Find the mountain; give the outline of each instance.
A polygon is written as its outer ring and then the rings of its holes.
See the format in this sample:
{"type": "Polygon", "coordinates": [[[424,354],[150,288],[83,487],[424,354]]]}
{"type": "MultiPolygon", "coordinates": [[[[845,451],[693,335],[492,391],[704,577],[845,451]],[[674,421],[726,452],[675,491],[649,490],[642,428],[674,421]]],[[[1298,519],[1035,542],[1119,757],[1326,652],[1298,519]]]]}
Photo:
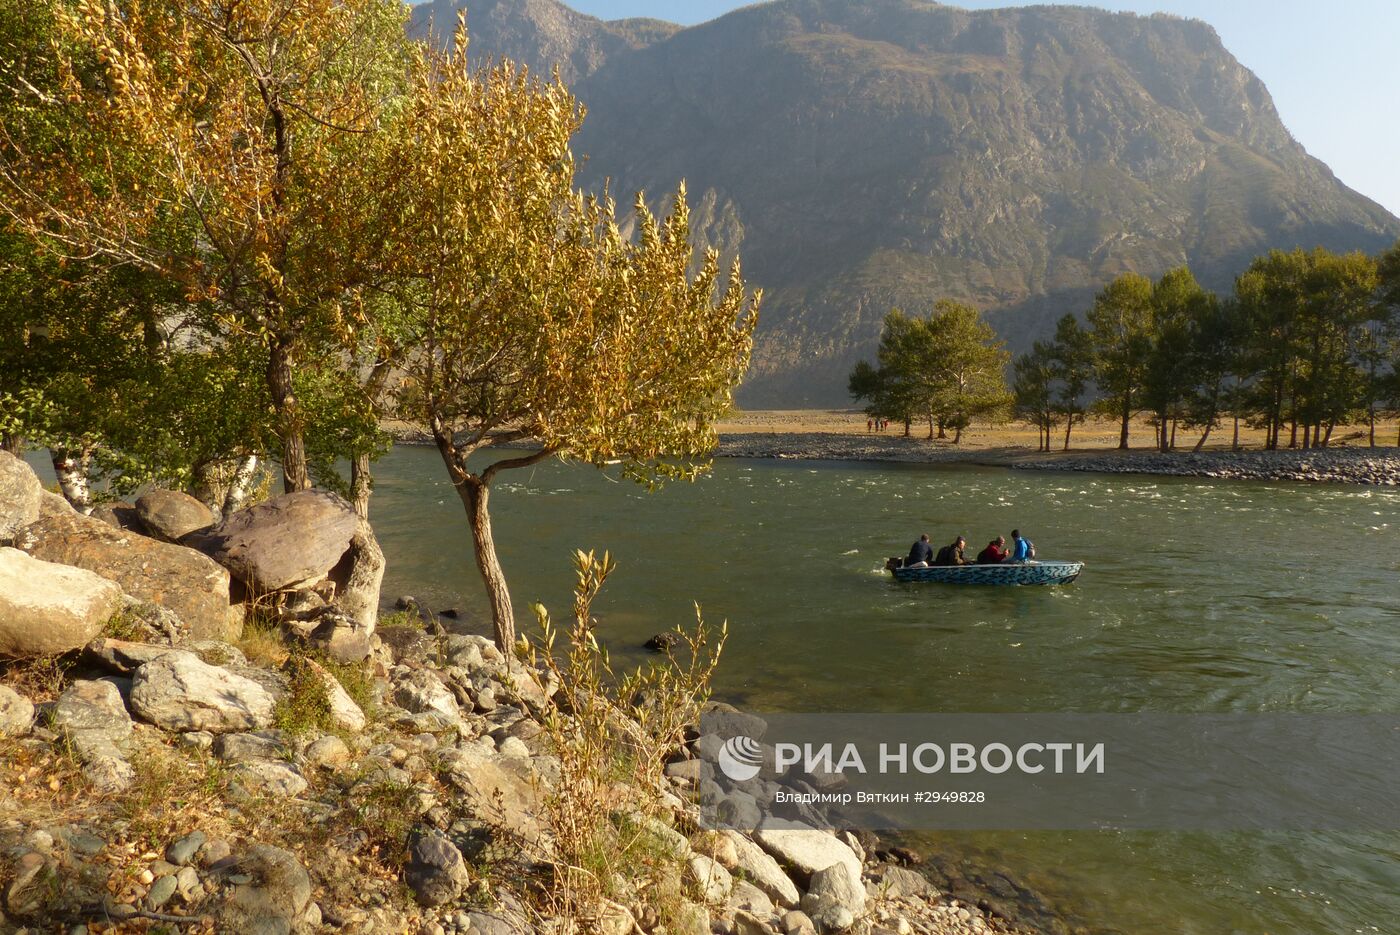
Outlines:
{"type": "MultiPolygon", "coordinates": [[[[775,0],[687,29],[601,22],[547,0],[467,0],[474,49],[565,65],[590,113],[577,140],[586,184],[662,197],[685,177],[705,242],[742,253],[747,277],[767,291],[751,372],[739,399],[751,407],[846,404],[845,378],[854,360],[873,354],[882,316],[893,305],[920,312],[944,295],[979,305],[1015,350],[1025,347],[1066,311],[1083,311],[1101,285],[1127,270],[1153,275],[1187,262],[1206,285],[1223,291],[1251,257],[1274,246],[1377,250],[1400,238],[1400,219],[1346,186],[1290,136],[1263,84],[1225,49],[1214,29],[1200,21],[1062,6],[972,11],[916,0],[775,0]]],[[[443,21],[453,0],[439,0],[414,16],[443,21]]]]}
{"type": "Polygon", "coordinates": [[[412,37],[450,39],[456,30],[458,10],[465,7],[472,51],[494,58],[505,57],[524,63],[544,75],[557,66],[564,81],[572,86],[595,71],[613,56],[668,38],[682,28],[659,20],[642,18],[606,21],[580,13],[552,0],[436,0],[413,7],[409,30],[412,37]]]}

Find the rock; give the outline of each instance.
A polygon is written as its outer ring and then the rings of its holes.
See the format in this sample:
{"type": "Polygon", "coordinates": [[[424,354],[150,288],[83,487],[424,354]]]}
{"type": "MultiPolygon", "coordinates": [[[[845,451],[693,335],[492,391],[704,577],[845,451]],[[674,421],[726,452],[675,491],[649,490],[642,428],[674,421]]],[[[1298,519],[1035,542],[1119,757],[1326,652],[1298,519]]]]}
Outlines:
{"type": "Polygon", "coordinates": [[[304,762],[313,768],[332,769],[349,762],[351,755],[349,749],[343,740],[333,735],[326,735],[318,739],[309,745],[303,755],[304,762]]]}
{"type": "Polygon", "coordinates": [[[703,906],[687,901],[682,901],[671,921],[670,931],[676,935],[711,935],[711,920],[709,911],[703,906]]]}
{"type": "Polygon", "coordinates": [[[171,651],[172,647],[103,637],[99,637],[84,646],[84,661],[120,674],[131,674],[142,665],[155,659],[171,651]]]}
{"type": "Polygon", "coordinates": [[[313,660],[308,658],[302,661],[321,679],[326,688],[330,709],[331,722],[343,730],[355,733],[363,731],[368,722],[365,714],[358,704],[354,701],[335,676],[313,660]]]}
{"type": "Polygon", "coordinates": [[[310,930],[313,925],[312,916],[319,918],[320,912],[311,901],[311,882],[305,870],[292,853],[269,845],[255,844],[236,863],[236,870],[249,880],[236,886],[219,911],[216,930],[245,933],[302,933],[310,930]]]}
{"type": "Polygon", "coordinates": [[[470,882],[470,877],[460,850],[442,834],[432,831],[416,831],[410,834],[408,843],[409,861],[405,871],[405,879],[419,904],[428,907],[438,906],[455,900],[470,882]]]}
{"type": "Polygon", "coordinates": [[[40,517],[40,506],[43,487],[34,471],[22,460],[6,451],[0,451],[0,544],[11,542],[21,529],[37,521],[40,517]]]}
{"type": "Polygon", "coordinates": [[[800,893],[796,885],[775,859],[747,837],[734,831],[724,831],[724,835],[733,843],[736,855],[736,863],[734,869],[782,906],[796,906],[800,899],[800,893]]]}
{"type": "Polygon", "coordinates": [[[206,836],[203,831],[196,830],[173,842],[165,849],[165,859],[175,866],[187,866],[191,864],[199,850],[206,842],[206,836]]]}
{"type": "Polygon", "coordinates": [[[524,758],[531,756],[531,752],[523,740],[515,736],[507,736],[498,744],[498,751],[502,756],[524,758]]]}
{"type": "Polygon", "coordinates": [[[746,736],[756,740],[761,739],[767,730],[767,722],[757,716],[744,712],[733,706],[723,702],[713,701],[706,705],[701,714],[701,722],[704,732],[717,734],[725,738],[736,736],[746,736]]]}
{"type": "Polygon", "coordinates": [[[221,839],[211,839],[199,848],[197,858],[200,866],[210,868],[228,859],[231,854],[231,847],[228,842],[221,839]]]}
{"type": "Polygon", "coordinates": [[[279,731],[267,731],[256,733],[234,733],[224,734],[216,738],[213,745],[213,750],[216,756],[223,760],[236,763],[254,760],[274,760],[283,759],[291,752],[279,731]]]}
{"type": "Polygon", "coordinates": [[[784,914],[781,927],[782,931],[788,935],[816,935],[816,928],[814,922],[804,912],[793,910],[784,914]]]}
{"type": "Polygon", "coordinates": [[[729,899],[734,883],[731,874],[720,864],[712,858],[701,854],[692,854],[688,861],[689,872],[706,903],[721,904],[729,899]]]}
{"type": "Polygon", "coordinates": [[[439,767],[448,774],[448,781],[461,792],[464,807],[483,823],[502,830],[510,836],[526,843],[538,843],[546,839],[542,781],[532,768],[530,760],[500,757],[477,746],[465,747],[444,751],[439,756],[439,767]]]}
{"type": "Polygon", "coordinates": [[[918,873],[896,866],[885,865],[878,872],[874,879],[867,884],[867,895],[890,899],[913,898],[926,898],[936,895],[936,889],[927,879],[918,873]]]}
{"type": "Polygon", "coordinates": [[[190,541],[238,578],[257,594],[275,591],[323,579],[334,568],[349,548],[360,519],[345,499],[321,489],[287,493],[233,514],[220,523],[190,541]]]}
{"type": "Polygon", "coordinates": [[[222,733],[260,729],[271,725],[275,702],[272,695],[257,682],[204,663],[191,653],[174,650],[140,666],[135,672],[131,694],[131,705],[137,716],[166,730],[222,733]]]}
{"type": "Polygon", "coordinates": [[[135,507],[138,516],[151,535],[168,542],[178,542],[188,534],[208,529],[216,521],[213,513],[202,501],[182,492],[154,488],[142,495],[137,501],[135,507]]]}
{"type": "Polygon", "coordinates": [[[27,734],[33,725],[35,714],[34,706],[30,701],[7,686],[0,684],[0,738],[17,737],[27,734]]]}
{"type": "Polygon", "coordinates": [[[159,910],[176,894],[178,887],[178,878],[173,875],[167,875],[156,880],[149,889],[146,896],[146,907],[152,910],[159,910]]]}
{"type": "Polygon", "coordinates": [[[287,627],[314,649],[324,652],[335,661],[348,664],[362,661],[370,654],[373,644],[374,629],[351,618],[334,607],[328,607],[308,621],[297,623],[286,622],[287,627]]]}
{"type": "Polygon", "coordinates": [[[91,571],[36,559],[19,550],[4,547],[0,549],[0,657],[28,657],[60,653],[80,648],[96,636],[120,606],[122,594],[120,587],[91,571]]]}
{"type": "Polygon", "coordinates": [[[458,913],[457,924],[459,935],[528,935],[533,931],[524,920],[513,919],[501,914],[481,911],[458,913]]]}
{"type": "Polygon", "coordinates": [[[747,911],[762,917],[769,917],[774,913],[775,909],[772,899],[754,884],[744,880],[734,881],[727,905],[730,909],[747,911]]]}
{"type": "Polygon", "coordinates": [[[285,763],[265,760],[249,760],[237,764],[230,770],[233,783],[246,795],[281,798],[294,798],[306,790],[309,784],[295,768],[285,763]]]}
{"type": "Polygon", "coordinates": [[[33,915],[42,910],[55,891],[57,882],[55,878],[54,865],[40,853],[31,850],[23,853],[18,858],[14,867],[14,875],[6,894],[5,906],[11,913],[21,916],[33,915]]]}
{"type": "Polygon", "coordinates": [[[456,698],[437,676],[428,670],[421,669],[411,673],[396,683],[393,697],[394,703],[412,713],[436,712],[454,720],[460,718],[460,709],[456,698]]]}
{"type": "Polygon", "coordinates": [[[197,551],[117,529],[78,513],[48,516],[24,530],[18,542],[20,547],[37,559],[83,568],[117,583],[129,596],[169,609],[185,623],[192,639],[234,640],[242,631],[243,608],[230,602],[230,579],[227,571],[197,551]]]}
{"type": "Polygon", "coordinates": [[[643,644],[644,648],[659,653],[668,653],[679,646],[682,640],[680,635],[672,630],[654,635],[643,644]]]}
{"type": "Polygon", "coordinates": [[[749,911],[741,910],[734,914],[734,935],[772,935],[772,930],[762,918],[749,911]]]}
{"type": "Polygon", "coordinates": [[[430,657],[436,652],[436,641],[423,630],[416,627],[397,625],[386,627],[379,627],[376,632],[383,645],[389,650],[393,663],[414,666],[422,666],[428,664],[430,657]]]}
{"type": "Polygon", "coordinates": [[[866,894],[858,876],[852,877],[847,866],[841,863],[834,863],[825,869],[813,873],[808,892],[801,899],[801,909],[824,931],[845,931],[865,910],[866,894]]]}
{"type": "Polygon", "coordinates": [[[51,723],[71,737],[88,736],[99,736],[114,742],[124,741],[132,732],[133,724],[117,688],[112,682],[79,680],[72,683],[60,696],[50,710],[51,723]]]}
{"type": "Polygon", "coordinates": [[[148,531],[136,511],[135,505],[125,501],[113,501],[99,504],[89,514],[92,518],[103,522],[116,529],[127,530],[143,535],[147,535],[148,531]]]}
{"type": "Polygon", "coordinates": [[[754,832],[753,837],[756,843],[792,870],[800,880],[809,880],[814,874],[838,863],[845,867],[853,884],[860,886],[861,864],[849,847],[828,832],[802,827],[765,827],[754,832]]]}

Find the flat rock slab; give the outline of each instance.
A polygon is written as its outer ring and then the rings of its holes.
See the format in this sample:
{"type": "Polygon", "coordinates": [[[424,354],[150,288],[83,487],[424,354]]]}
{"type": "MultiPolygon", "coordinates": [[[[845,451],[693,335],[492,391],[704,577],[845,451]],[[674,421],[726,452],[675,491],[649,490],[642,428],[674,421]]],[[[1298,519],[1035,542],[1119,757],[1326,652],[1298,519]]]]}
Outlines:
{"type": "Polygon", "coordinates": [[[861,879],[861,863],[850,848],[828,832],[805,827],[764,827],[753,833],[754,841],[805,882],[817,873],[839,863],[847,867],[852,882],[858,887],[861,879]]]}
{"type": "Polygon", "coordinates": [[[333,569],[348,550],[360,520],[346,500],[328,491],[310,490],[286,494],[233,514],[220,524],[189,540],[256,592],[271,592],[322,579],[333,569]]]}
{"type": "Polygon", "coordinates": [[[60,696],[50,710],[49,716],[53,725],[70,735],[101,736],[115,743],[125,740],[132,733],[133,725],[117,686],[111,682],[102,680],[80,680],[72,683],[60,696]]]}
{"type": "Polygon", "coordinates": [[[144,720],[170,731],[207,731],[213,733],[259,730],[271,725],[275,702],[272,694],[260,684],[219,667],[208,665],[191,653],[173,650],[143,665],[134,674],[131,692],[131,707],[144,720]]]}
{"type": "Polygon", "coordinates": [[[135,504],[136,513],[151,535],[169,542],[177,542],[190,533],[205,530],[214,524],[215,517],[211,510],[199,500],[182,492],[160,489],[154,489],[142,495],[135,504]]]}
{"type": "Polygon", "coordinates": [[[108,670],[123,675],[129,675],[142,665],[172,651],[171,647],[167,646],[108,638],[97,638],[84,647],[84,660],[108,670]]]}
{"type": "Polygon", "coordinates": [[[74,512],[49,515],[25,529],[17,544],[33,557],[47,561],[86,569],[116,583],[132,597],[161,606],[175,613],[187,625],[191,639],[236,639],[241,631],[243,608],[230,605],[230,573],[200,552],[112,527],[103,522],[74,512]]]}
{"type": "Polygon", "coordinates": [[[778,862],[762,848],[747,837],[735,831],[730,830],[722,833],[733,842],[736,856],[735,870],[742,871],[744,877],[780,905],[789,907],[797,905],[800,899],[800,891],[778,862]]]}
{"type": "Polygon", "coordinates": [[[82,647],[94,638],[121,605],[122,589],[107,578],[84,569],[38,559],[14,548],[0,548],[0,656],[27,657],[65,652],[82,647]]]}
{"type": "Polygon", "coordinates": [[[11,541],[20,530],[39,519],[41,499],[43,488],[34,471],[25,463],[8,452],[0,451],[0,543],[11,541]]]}

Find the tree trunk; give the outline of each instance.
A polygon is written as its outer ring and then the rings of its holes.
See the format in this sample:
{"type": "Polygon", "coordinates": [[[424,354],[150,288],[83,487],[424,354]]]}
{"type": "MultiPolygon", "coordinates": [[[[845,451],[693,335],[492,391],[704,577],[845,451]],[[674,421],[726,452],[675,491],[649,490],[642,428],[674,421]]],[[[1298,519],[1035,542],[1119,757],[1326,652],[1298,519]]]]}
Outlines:
{"type": "Polygon", "coordinates": [[[1157,436],[1157,446],[1160,452],[1165,453],[1169,450],[1168,431],[1168,419],[1164,413],[1158,413],[1157,421],[1158,423],[1156,432],[1157,436]]]}
{"type": "Polygon", "coordinates": [[[4,433],[0,435],[0,451],[4,451],[18,458],[22,456],[23,450],[23,440],[20,436],[15,434],[4,433]]]}
{"type": "Polygon", "coordinates": [[[942,439],[946,439],[946,433],[944,424],[942,420],[938,420],[937,425],[937,438],[942,439]]]}
{"type": "Polygon", "coordinates": [[[251,492],[252,482],[256,475],[260,462],[259,455],[246,455],[240,459],[229,482],[222,506],[222,513],[226,517],[243,508],[251,492]]]}
{"type": "Polygon", "coordinates": [[[904,437],[911,437],[912,420],[908,418],[903,419],[904,425],[904,431],[903,433],[904,437]]]}
{"type": "MultiPolygon", "coordinates": [[[[1311,424],[1305,424],[1304,427],[1302,445],[1303,449],[1306,450],[1310,448],[1312,439],[1311,432],[1311,424]]],[[[1295,429],[1295,438],[1296,436],[1296,427],[1295,429]]]]}
{"type": "Polygon", "coordinates": [[[357,514],[363,519],[367,520],[369,515],[369,503],[373,485],[369,453],[358,453],[353,456],[351,463],[351,479],[350,488],[353,506],[357,514]]]}
{"type": "Polygon", "coordinates": [[[1169,449],[1174,450],[1176,445],[1177,421],[1175,417],[1171,421],[1171,427],[1169,449]]]}
{"type": "Polygon", "coordinates": [[[1067,451],[1070,449],[1070,442],[1074,416],[1074,412],[1070,412],[1067,419],[1066,430],[1064,442],[1064,450],[1067,451]]]}
{"type": "Polygon", "coordinates": [[[1233,428],[1232,451],[1238,451],[1240,447],[1239,433],[1240,425],[1240,419],[1238,414],[1233,414],[1233,428]]]}
{"type": "Polygon", "coordinates": [[[483,579],[492,608],[496,645],[504,653],[512,653],[515,641],[515,627],[512,604],[505,578],[496,554],[488,509],[489,488],[475,478],[470,478],[456,487],[466,508],[473,537],[475,560],[483,579]]]}
{"type": "Polygon", "coordinates": [[[1207,422],[1203,434],[1193,448],[1194,453],[1202,450],[1210,435],[1213,427],[1213,420],[1207,422]]]}
{"type": "Polygon", "coordinates": [[[1298,423],[1296,418],[1291,421],[1290,436],[1290,441],[1288,447],[1291,449],[1296,449],[1298,444],[1298,423]]]}
{"type": "Polygon", "coordinates": [[[1368,411],[1369,433],[1369,447],[1373,448],[1376,447],[1376,410],[1374,400],[1369,404],[1368,411]]]}
{"type": "Polygon", "coordinates": [[[1131,407],[1129,402],[1125,398],[1122,414],[1120,437],[1118,446],[1119,450],[1128,450],[1129,446],[1129,429],[1131,417],[1131,407]]]}
{"type": "Polygon", "coordinates": [[[953,440],[953,444],[956,445],[960,443],[961,436],[963,431],[963,427],[960,423],[955,430],[955,434],[953,440]]]}
{"type": "MultiPolygon", "coordinates": [[[[1320,447],[1326,448],[1330,444],[1330,440],[1334,427],[1334,423],[1329,422],[1326,427],[1326,431],[1324,436],[1322,439],[1320,447]]],[[[1321,427],[1317,430],[1321,432],[1321,427]]]]}
{"type": "Polygon", "coordinates": [[[267,380],[272,401],[277,414],[278,430],[282,445],[282,459],[284,491],[288,493],[311,488],[311,484],[308,471],[301,414],[293,383],[292,349],[286,341],[277,341],[272,347],[267,373],[267,380]]]}
{"type": "Polygon", "coordinates": [[[91,493],[87,469],[90,456],[88,452],[76,452],[66,449],[50,449],[51,462],[62,493],[75,510],[87,515],[92,511],[91,493]]]}

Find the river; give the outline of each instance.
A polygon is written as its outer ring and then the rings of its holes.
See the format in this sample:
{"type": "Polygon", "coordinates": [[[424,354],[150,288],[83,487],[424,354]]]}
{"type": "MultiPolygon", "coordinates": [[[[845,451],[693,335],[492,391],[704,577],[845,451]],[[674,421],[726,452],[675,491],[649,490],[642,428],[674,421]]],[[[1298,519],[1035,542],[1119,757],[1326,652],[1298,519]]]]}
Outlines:
{"type": "MultiPolygon", "coordinates": [[[[730,635],[717,687],[720,696],[757,710],[998,712],[1225,711],[1400,712],[1400,491],[1358,487],[1023,472],[960,466],[720,460],[709,477],[651,492],[585,467],[551,464],[502,476],[493,490],[496,537],[523,628],[530,627],[528,604],[541,600],[561,619],[569,611],[572,549],[610,550],[619,567],[594,609],[613,653],[630,658],[647,636],[693,619],[696,601],[710,622],[729,621],[730,635]],[[1077,583],[1065,588],[959,589],[895,585],[881,566],[926,530],[938,545],[962,532],[975,550],[1015,525],[1029,534],[1042,558],[1074,558],[1088,566],[1077,583]]],[[[1043,833],[926,835],[918,845],[972,878],[1008,877],[1034,889],[1075,932],[1285,934],[1400,931],[1400,834],[1043,833]]],[[[385,595],[411,594],[436,609],[455,607],[479,621],[487,616],[462,511],[433,450],[401,446],[379,464],[372,518],[390,561],[385,595]]]]}

